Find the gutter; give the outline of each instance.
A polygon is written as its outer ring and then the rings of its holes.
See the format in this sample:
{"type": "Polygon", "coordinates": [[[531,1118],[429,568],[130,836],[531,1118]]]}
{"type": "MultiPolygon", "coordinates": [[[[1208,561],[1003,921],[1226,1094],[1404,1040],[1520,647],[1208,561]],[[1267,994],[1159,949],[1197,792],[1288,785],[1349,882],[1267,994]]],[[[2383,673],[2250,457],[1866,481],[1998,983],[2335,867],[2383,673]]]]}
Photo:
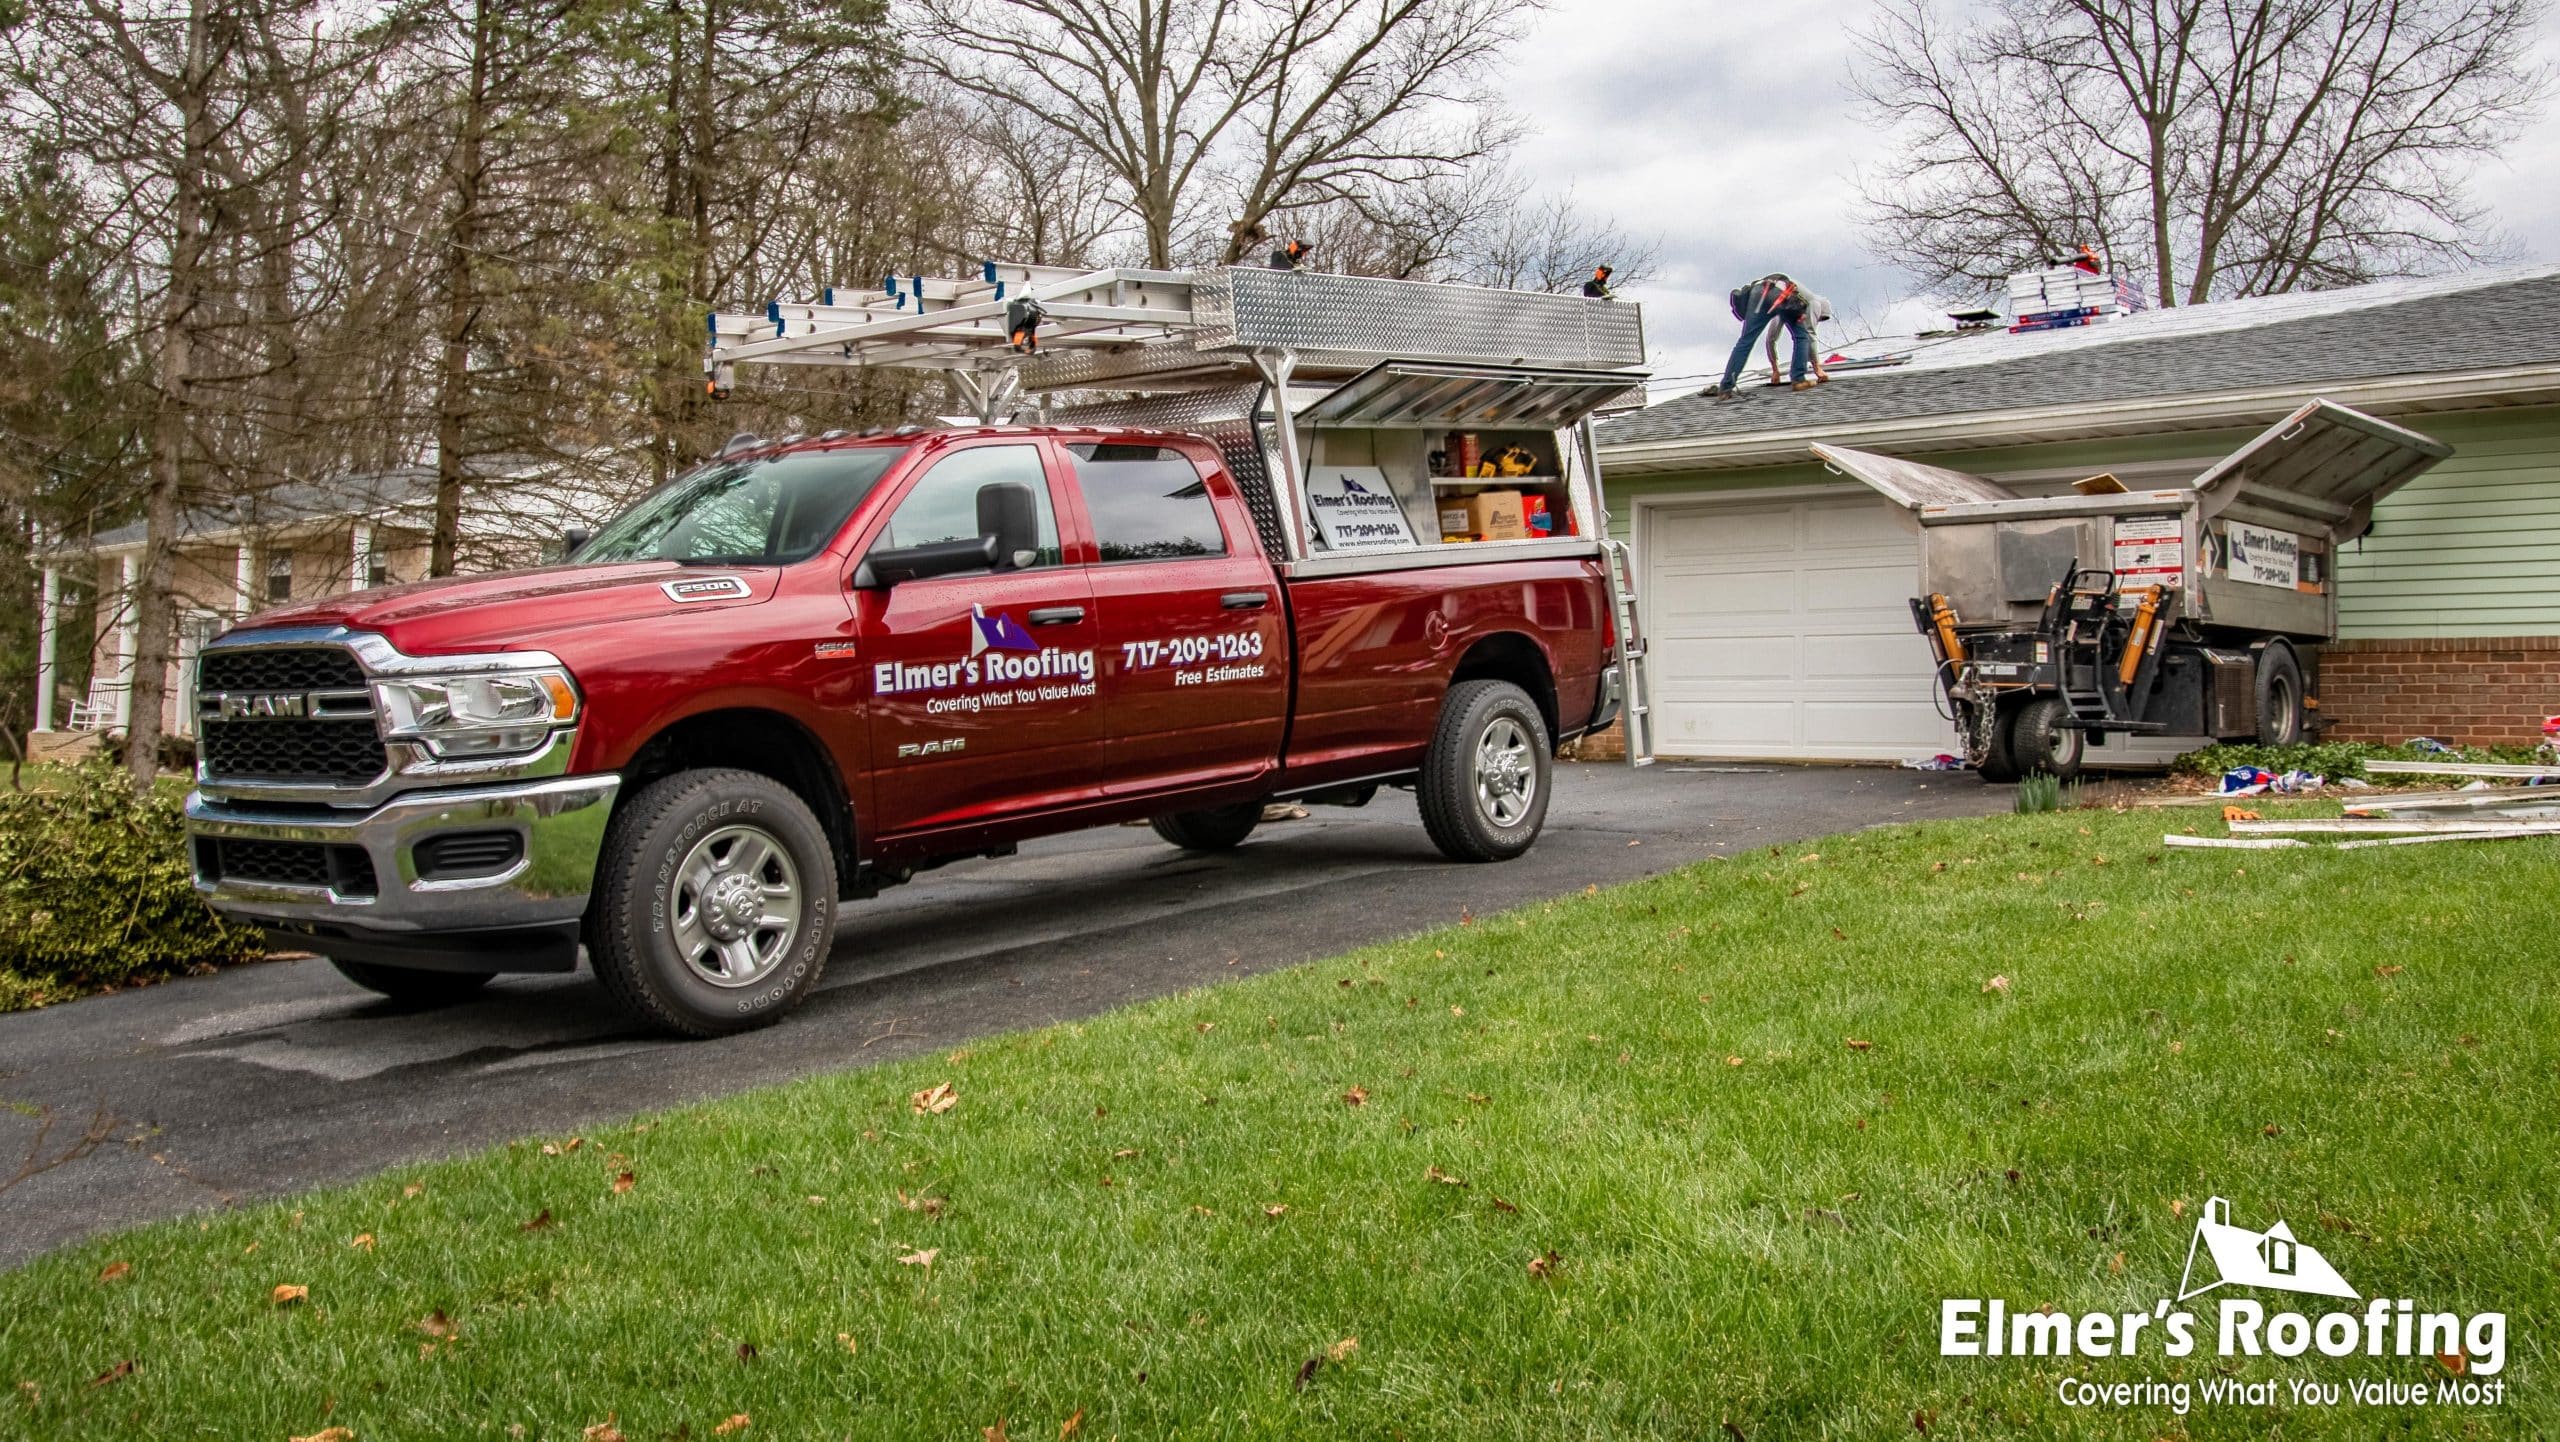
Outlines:
{"type": "Polygon", "coordinates": [[[1780,430],[1611,444],[1603,437],[1598,449],[1604,473],[1619,476],[1726,469],[1807,462],[1812,442],[1835,442],[1901,455],[2272,423],[2314,396],[2372,412],[2445,411],[2560,401],[2560,362],[2522,366],[2141,398],[2118,401],[1846,422],[1780,430]]]}

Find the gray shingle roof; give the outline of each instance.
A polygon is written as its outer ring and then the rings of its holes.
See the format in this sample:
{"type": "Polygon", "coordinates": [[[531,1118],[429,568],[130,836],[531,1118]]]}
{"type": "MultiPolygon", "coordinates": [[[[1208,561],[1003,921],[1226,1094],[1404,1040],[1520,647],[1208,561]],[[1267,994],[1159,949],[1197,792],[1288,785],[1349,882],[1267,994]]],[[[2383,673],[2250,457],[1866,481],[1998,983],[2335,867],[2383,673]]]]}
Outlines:
{"type": "MultiPolygon", "coordinates": [[[[2038,337],[1991,337],[1953,342],[1950,350],[1988,342],[1983,362],[1847,373],[1808,393],[1746,386],[1734,402],[1690,395],[1602,424],[1597,435],[1602,446],[1816,428],[1843,428],[1902,419],[2056,406],[2560,362],[2560,274],[2539,271],[2518,276],[2445,280],[2442,290],[2396,282],[2367,297],[2339,291],[2335,308],[2266,306],[2266,323],[2219,329],[2183,329],[2174,311],[2160,314],[2163,333],[2143,335],[2144,316],[2038,337]],[[2002,341],[2046,341],[2029,354],[1996,359],[2002,341]]],[[[2259,302],[2234,302],[2235,318],[2246,318],[2259,302]]]]}

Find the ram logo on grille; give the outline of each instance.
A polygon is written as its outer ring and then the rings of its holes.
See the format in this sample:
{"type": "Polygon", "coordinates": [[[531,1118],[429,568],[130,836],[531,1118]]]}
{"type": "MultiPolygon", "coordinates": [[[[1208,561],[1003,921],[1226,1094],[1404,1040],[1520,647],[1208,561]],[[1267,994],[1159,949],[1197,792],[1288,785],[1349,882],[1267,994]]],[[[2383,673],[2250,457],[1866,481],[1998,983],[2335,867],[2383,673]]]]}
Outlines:
{"type": "Polygon", "coordinates": [[[208,694],[204,699],[206,710],[226,720],[269,718],[303,718],[313,713],[312,698],[308,693],[225,693],[208,694]]]}

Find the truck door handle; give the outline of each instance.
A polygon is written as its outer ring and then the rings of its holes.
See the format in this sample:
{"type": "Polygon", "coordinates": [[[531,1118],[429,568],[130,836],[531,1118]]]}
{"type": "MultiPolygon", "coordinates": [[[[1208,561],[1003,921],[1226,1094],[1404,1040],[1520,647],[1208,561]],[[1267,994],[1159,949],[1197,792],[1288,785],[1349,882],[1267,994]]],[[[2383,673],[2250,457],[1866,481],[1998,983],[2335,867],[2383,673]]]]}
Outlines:
{"type": "Polygon", "coordinates": [[[1225,593],[1221,597],[1222,609],[1233,610],[1259,609],[1268,605],[1269,597],[1267,591],[1238,591],[1225,593]]]}
{"type": "Polygon", "coordinates": [[[1027,613],[1030,625],[1041,626],[1078,623],[1085,619],[1087,609],[1082,606],[1069,605],[1033,609],[1027,613]]]}

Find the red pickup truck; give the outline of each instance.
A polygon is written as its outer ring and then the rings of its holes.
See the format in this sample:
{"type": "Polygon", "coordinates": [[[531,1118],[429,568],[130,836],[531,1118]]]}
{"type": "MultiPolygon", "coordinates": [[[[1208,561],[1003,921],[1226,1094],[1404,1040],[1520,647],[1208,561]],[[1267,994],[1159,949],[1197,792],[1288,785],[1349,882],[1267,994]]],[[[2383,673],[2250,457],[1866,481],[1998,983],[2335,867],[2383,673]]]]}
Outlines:
{"type": "Polygon", "coordinates": [[[553,568],[346,595],[264,614],[210,644],[199,662],[200,783],[187,808],[199,887],[219,911],[329,958],[354,982],[392,996],[430,1001],[466,993],[499,972],[573,970],[582,943],[608,991],[648,1024],[700,1037],[766,1024],[813,990],[833,944],[838,904],[953,859],[1002,854],[1031,837],[1143,818],[1175,846],[1234,848],[1277,797],[1360,805],[1382,786],[1411,787],[1435,845],[1461,861],[1502,861],[1531,847],[1548,807],[1554,750],[1614,713],[1609,593],[1599,546],[1329,572],[1283,575],[1217,444],[1152,429],[989,426],[745,446],[649,495],[553,568]]]}

